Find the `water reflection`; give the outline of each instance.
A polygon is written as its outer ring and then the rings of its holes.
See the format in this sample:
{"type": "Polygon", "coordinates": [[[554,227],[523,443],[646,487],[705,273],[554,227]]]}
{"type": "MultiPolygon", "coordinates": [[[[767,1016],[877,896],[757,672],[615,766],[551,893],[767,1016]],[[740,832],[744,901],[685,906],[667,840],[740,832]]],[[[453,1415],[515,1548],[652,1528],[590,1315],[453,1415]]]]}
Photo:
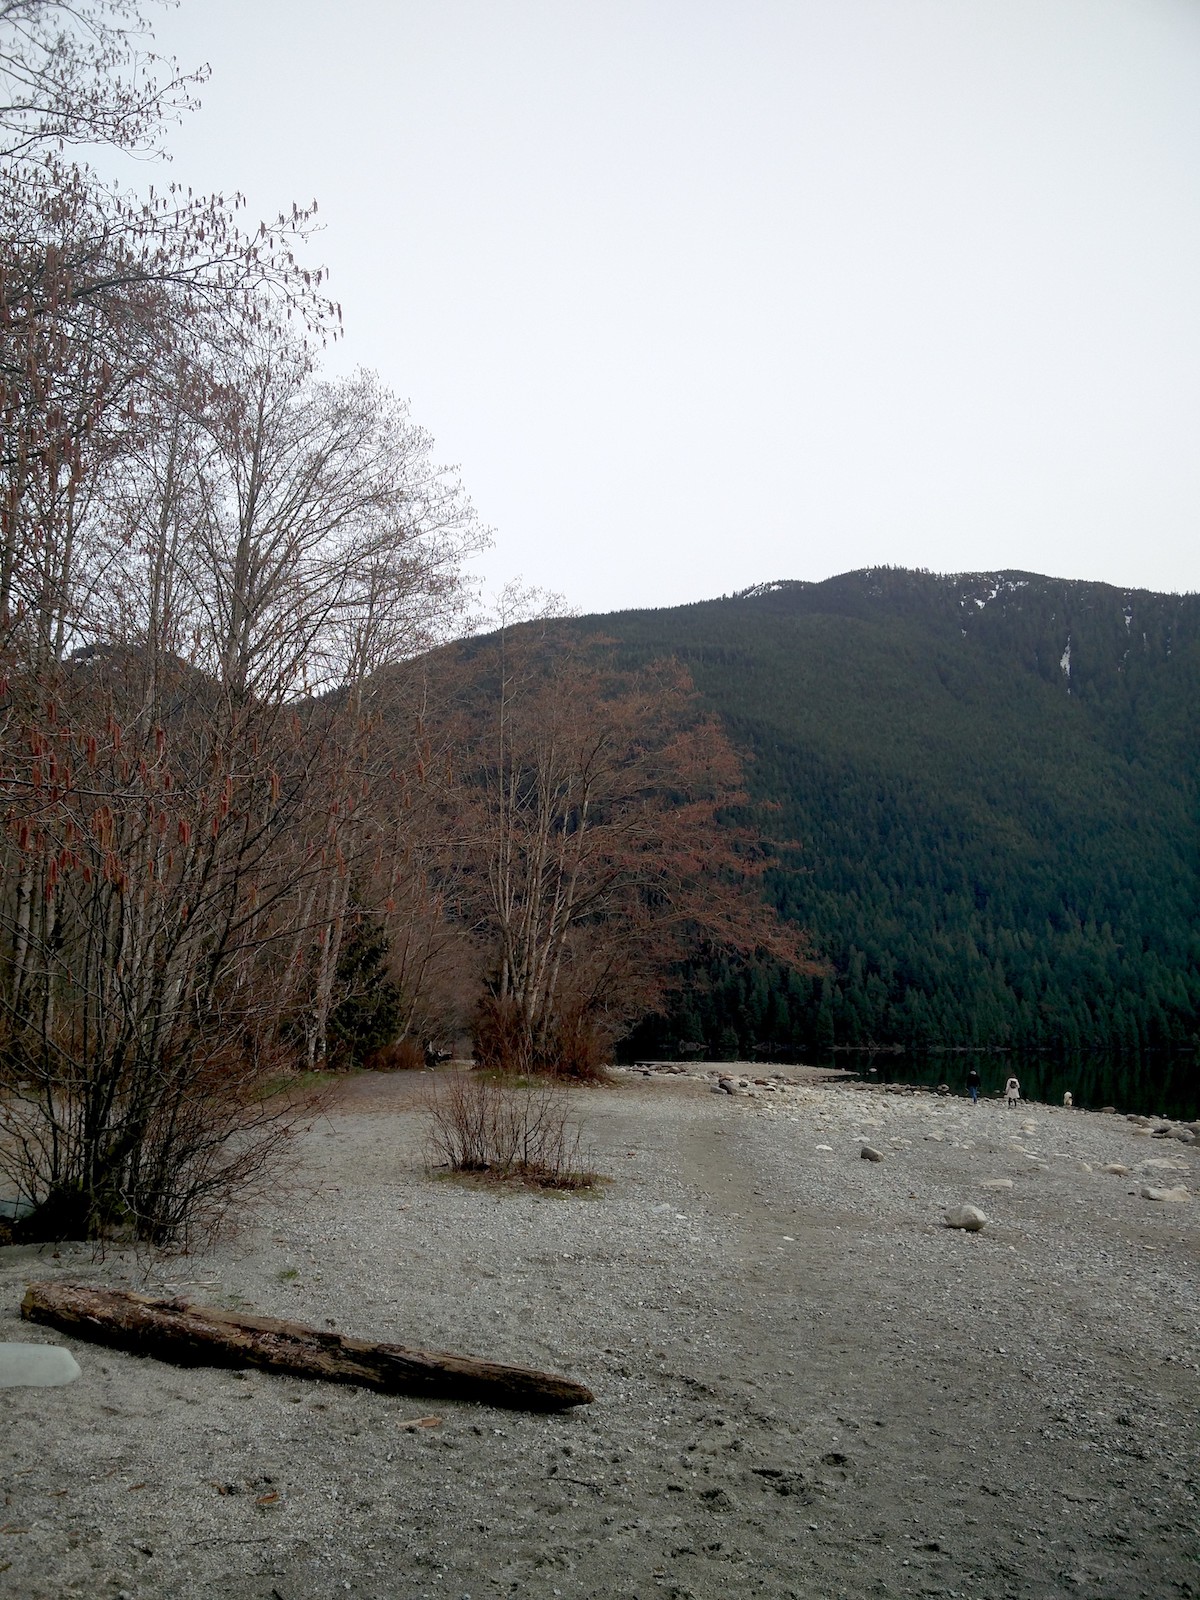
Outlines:
{"type": "Polygon", "coordinates": [[[1200,1060],[1191,1054],[1149,1058],[1081,1057],[1073,1061],[1051,1057],[989,1052],[953,1051],[920,1056],[882,1052],[874,1055],[836,1052],[831,1063],[881,1082],[899,1082],[934,1086],[944,1083],[956,1094],[966,1094],[967,1074],[973,1066],[979,1073],[983,1098],[1001,1096],[1008,1076],[1019,1078],[1023,1099],[1062,1105],[1064,1094],[1070,1091],[1075,1107],[1095,1110],[1109,1105],[1119,1111],[1190,1121],[1200,1116],[1200,1060]]]}

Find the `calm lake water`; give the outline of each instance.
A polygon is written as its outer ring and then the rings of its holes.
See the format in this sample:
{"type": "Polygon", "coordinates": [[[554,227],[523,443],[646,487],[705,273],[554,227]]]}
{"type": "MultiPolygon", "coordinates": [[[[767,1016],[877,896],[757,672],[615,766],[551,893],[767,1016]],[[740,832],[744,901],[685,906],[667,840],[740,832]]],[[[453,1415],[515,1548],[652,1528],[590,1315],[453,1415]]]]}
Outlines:
{"type": "Polygon", "coordinates": [[[1059,1104],[1068,1090],[1076,1107],[1094,1109],[1110,1104],[1118,1110],[1187,1121],[1200,1117],[1200,1059],[1185,1053],[1168,1057],[1114,1060],[1081,1057],[1074,1062],[1004,1053],[962,1051],[920,1056],[836,1052],[830,1063],[876,1081],[935,1085],[945,1082],[954,1093],[965,1093],[967,1074],[973,1065],[980,1073],[983,1096],[999,1094],[1012,1073],[1019,1078],[1023,1099],[1059,1104]]]}

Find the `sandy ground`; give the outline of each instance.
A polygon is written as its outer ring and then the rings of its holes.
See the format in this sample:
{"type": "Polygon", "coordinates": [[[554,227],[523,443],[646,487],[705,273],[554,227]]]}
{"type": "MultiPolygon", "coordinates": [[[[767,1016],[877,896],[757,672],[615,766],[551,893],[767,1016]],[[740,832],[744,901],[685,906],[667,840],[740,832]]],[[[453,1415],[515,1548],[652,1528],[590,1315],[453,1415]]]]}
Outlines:
{"type": "Polygon", "coordinates": [[[576,1095],[596,1166],[612,1180],[593,1197],[498,1192],[433,1177],[422,1166],[419,1078],[361,1079],[301,1142],[301,1169],[272,1212],[205,1254],[147,1264],[119,1252],[0,1250],[0,1339],[69,1343],[84,1374],[65,1388],[0,1390],[0,1594],[27,1600],[218,1597],[240,1600],[709,1596],[1077,1596],[1092,1600],[1200,1596],[1197,1429],[1200,1416],[1200,1151],[1113,1116],[857,1090],[812,1076],[789,1090],[731,1098],[690,1077],[638,1077],[576,1095]],[[25,1282],[59,1275],[239,1305],[374,1337],[562,1370],[590,1384],[597,1402],[558,1418],[418,1401],[252,1373],[181,1369],[88,1345],[18,1319],[25,1282]],[[945,1228],[943,1210],[969,1200],[990,1218],[975,1235],[945,1228]],[[1189,1190],[1182,1204],[1142,1198],[1148,1181],[1189,1190]],[[884,1155],[878,1164],[859,1159],[864,1138],[884,1155]]]}

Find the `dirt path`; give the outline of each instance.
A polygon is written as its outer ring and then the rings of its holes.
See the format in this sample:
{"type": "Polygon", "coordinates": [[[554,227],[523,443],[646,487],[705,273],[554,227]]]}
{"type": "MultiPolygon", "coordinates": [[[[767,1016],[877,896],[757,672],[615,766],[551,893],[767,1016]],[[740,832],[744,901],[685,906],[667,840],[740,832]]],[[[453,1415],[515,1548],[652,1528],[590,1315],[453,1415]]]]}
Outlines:
{"type": "MultiPolygon", "coordinates": [[[[412,1402],[254,1375],[179,1370],[70,1342],[85,1375],[66,1389],[6,1391],[0,1593],[26,1600],[135,1600],[518,1597],[969,1596],[979,1600],[1070,1595],[1102,1600],[1200,1595],[1196,1509],[1200,1358],[1197,1256],[1200,1160],[1119,1120],[1029,1108],[1015,1120],[998,1107],[809,1087],[733,1100],[689,1079],[652,1079],[579,1095],[597,1165],[613,1179],[594,1199],[502,1194],[432,1179],[421,1167],[414,1081],[379,1080],[351,1092],[304,1141],[304,1182],[257,1228],[204,1257],[153,1267],[148,1285],[398,1340],[558,1368],[594,1386],[597,1404],[559,1419],[412,1402]],[[1191,1203],[1157,1207],[1102,1164],[1169,1160],[1191,1203]],[[974,1236],[940,1226],[946,1204],[982,1202],[990,1224],[974,1236]],[[885,1153],[879,1164],[859,1160],[860,1135],[885,1153]],[[403,1427],[425,1411],[441,1418],[431,1429],[403,1427]]],[[[100,1282],[144,1282],[134,1261],[0,1251],[0,1338],[50,1338],[14,1316],[24,1279],[64,1271],[100,1282]]]]}

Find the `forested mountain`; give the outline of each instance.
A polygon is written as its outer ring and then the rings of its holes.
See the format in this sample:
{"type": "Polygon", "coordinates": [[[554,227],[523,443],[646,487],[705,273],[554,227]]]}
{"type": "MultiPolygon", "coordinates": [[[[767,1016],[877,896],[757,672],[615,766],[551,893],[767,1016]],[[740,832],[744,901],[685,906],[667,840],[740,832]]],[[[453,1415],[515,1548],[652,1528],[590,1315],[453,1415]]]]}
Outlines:
{"type": "Polygon", "coordinates": [[[824,979],[789,976],[769,964],[696,968],[669,1016],[644,1025],[630,1045],[637,1050],[763,1053],[868,1045],[1012,1047],[1066,1052],[1095,1048],[1120,1054],[1195,1046],[1200,1028],[1200,595],[1162,595],[1015,572],[947,576],[878,567],[818,583],[778,582],[708,603],[577,619],[580,632],[607,634],[632,661],[669,653],[682,660],[747,757],[749,786],[772,836],[799,846],[782,851],[767,882],[781,912],[807,927],[829,970],[824,979]]]}

